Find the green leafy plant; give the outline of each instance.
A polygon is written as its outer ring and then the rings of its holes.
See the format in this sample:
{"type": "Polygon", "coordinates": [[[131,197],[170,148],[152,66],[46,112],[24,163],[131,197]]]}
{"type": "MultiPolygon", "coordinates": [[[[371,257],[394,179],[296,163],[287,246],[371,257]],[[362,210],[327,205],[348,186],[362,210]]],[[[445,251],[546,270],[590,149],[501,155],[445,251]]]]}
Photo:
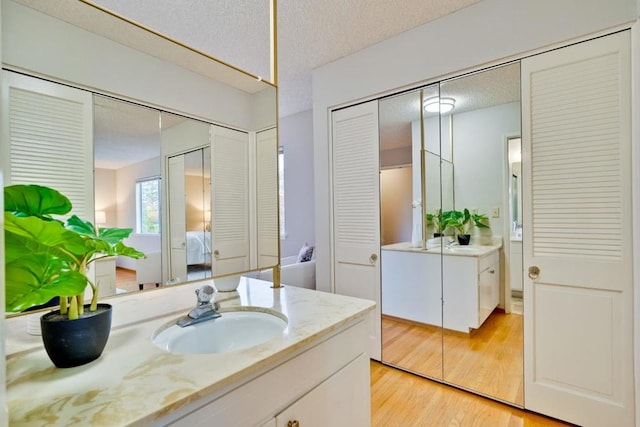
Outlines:
{"type": "Polygon", "coordinates": [[[73,215],[63,222],[53,215],[66,215],[71,211],[72,205],[68,198],[55,189],[36,185],[13,185],[4,188],[5,252],[6,293],[5,308],[8,313],[23,311],[31,307],[46,303],[56,296],[60,296],[60,313],[76,320],[84,311],[84,291],[89,286],[93,292],[89,311],[97,310],[98,286],[86,276],[88,265],[100,258],[121,255],[133,258],[142,258],[144,254],[124,244],[123,240],[133,231],[129,228],[97,228],[90,222],[73,215]]]}
{"type": "Polygon", "coordinates": [[[468,234],[469,228],[472,223],[479,228],[489,228],[487,216],[482,214],[471,214],[466,207],[463,212],[455,210],[444,212],[443,217],[445,225],[445,229],[449,227],[454,229],[456,234],[468,234]]]}
{"type": "Polygon", "coordinates": [[[425,214],[426,218],[426,222],[428,226],[433,226],[434,233],[438,233],[442,234],[446,226],[441,210],[437,210],[434,214],[427,213],[425,214]]]}

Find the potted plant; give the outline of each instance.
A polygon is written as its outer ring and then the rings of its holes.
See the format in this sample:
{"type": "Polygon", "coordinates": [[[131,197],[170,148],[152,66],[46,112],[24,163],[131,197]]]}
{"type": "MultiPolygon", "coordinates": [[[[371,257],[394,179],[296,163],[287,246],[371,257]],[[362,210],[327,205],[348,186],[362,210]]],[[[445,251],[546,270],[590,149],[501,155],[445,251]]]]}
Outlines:
{"type": "Polygon", "coordinates": [[[443,213],[438,209],[435,214],[426,213],[426,221],[427,225],[432,226],[434,233],[434,237],[438,237],[442,236],[445,226],[444,218],[443,217],[443,213]]]}
{"type": "Polygon", "coordinates": [[[478,214],[472,214],[465,207],[464,211],[460,211],[454,210],[446,212],[443,214],[445,221],[446,227],[450,227],[454,229],[459,245],[468,245],[470,242],[469,228],[472,223],[479,228],[489,228],[488,222],[488,218],[486,215],[478,214]]]}
{"type": "Polygon", "coordinates": [[[13,185],[4,188],[5,253],[6,289],[5,308],[8,313],[24,311],[29,308],[47,303],[54,297],[59,297],[60,308],[41,317],[42,336],[45,348],[53,363],[59,367],[69,367],[82,365],[98,358],[107,342],[111,323],[111,305],[98,303],[98,284],[91,281],[86,275],[88,266],[101,257],[122,255],[139,259],[145,255],[121,242],[130,235],[132,229],[110,228],[96,229],[92,223],[73,215],[63,222],[53,216],[69,214],[72,206],[68,198],[53,188],[35,185],[13,185]],[[88,285],[93,292],[90,304],[84,304],[84,293],[88,285]]]}

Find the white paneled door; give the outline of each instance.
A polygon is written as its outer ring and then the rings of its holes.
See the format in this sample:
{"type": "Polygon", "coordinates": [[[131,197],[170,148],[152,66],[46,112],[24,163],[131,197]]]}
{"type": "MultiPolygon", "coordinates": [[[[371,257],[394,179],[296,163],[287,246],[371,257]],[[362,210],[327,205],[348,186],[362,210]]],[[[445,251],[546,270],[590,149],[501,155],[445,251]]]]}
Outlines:
{"type": "Polygon", "coordinates": [[[632,244],[630,106],[630,35],[627,31],[542,54],[522,61],[523,165],[524,224],[530,224],[523,238],[525,326],[525,408],[585,426],[634,426],[633,367],[632,244]]]}
{"type": "Polygon", "coordinates": [[[213,274],[217,276],[249,270],[249,169],[249,138],[247,133],[213,125],[211,127],[212,165],[212,245],[213,255],[212,260],[213,274]]]}
{"type": "Polygon", "coordinates": [[[187,268],[186,245],[186,221],[185,170],[185,164],[184,155],[173,156],[168,158],[168,193],[169,191],[168,215],[170,235],[170,278],[175,280],[184,281],[188,280],[187,268]]]}
{"type": "Polygon", "coordinates": [[[380,268],[380,202],[379,179],[378,101],[366,103],[332,112],[332,140],[333,228],[333,276],[335,293],[372,300],[377,303],[376,310],[369,313],[370,357],[379,361],[381,357],[380,268]]]}

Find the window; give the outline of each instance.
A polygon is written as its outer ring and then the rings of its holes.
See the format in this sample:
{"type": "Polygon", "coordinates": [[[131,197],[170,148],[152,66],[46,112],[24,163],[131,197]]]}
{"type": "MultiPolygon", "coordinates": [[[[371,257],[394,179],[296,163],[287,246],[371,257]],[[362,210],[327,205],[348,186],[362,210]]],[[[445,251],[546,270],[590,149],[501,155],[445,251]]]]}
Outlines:
{"type": "Polygon", "coordinates": [[[278,180],[279,202],[279,215],[280,239],[286,239],[285,224],[285,214],[284,173],[284,147],[280,145],[278,153],[278,180]]]}
{"type": "Polygon", "coordinates": [[[136,232],[142,234],[160,234],[160,177],[153,178],[142,180],[136,182],[136,232]]]}

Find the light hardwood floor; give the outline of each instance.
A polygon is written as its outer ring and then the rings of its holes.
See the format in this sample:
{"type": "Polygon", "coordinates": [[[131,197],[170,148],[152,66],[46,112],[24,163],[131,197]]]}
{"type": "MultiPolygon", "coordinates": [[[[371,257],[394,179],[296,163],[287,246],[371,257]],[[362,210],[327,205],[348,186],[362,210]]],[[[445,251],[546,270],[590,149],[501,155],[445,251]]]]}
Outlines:
{"type": "Polygon", "coordinates": [[[444,378],[447,382],[520,405],[523,405],[523,317],[518,314],[507,314],[496,309],[479,329],[467,334],[446,330],[442,334],[440,328],[383,316],[382,325],[382,361],[422,375],[438,379],[444,378]]]}
{"type": "Polygon", "coordinates": [[[397,426],[408,427],[517,427],[521,426],[532,427],[552,427],[571,426],[568,424],[506,405],[445,385],[372,361],[371,366],[371,388],[372,426],[389,427],[397,426]]]}

